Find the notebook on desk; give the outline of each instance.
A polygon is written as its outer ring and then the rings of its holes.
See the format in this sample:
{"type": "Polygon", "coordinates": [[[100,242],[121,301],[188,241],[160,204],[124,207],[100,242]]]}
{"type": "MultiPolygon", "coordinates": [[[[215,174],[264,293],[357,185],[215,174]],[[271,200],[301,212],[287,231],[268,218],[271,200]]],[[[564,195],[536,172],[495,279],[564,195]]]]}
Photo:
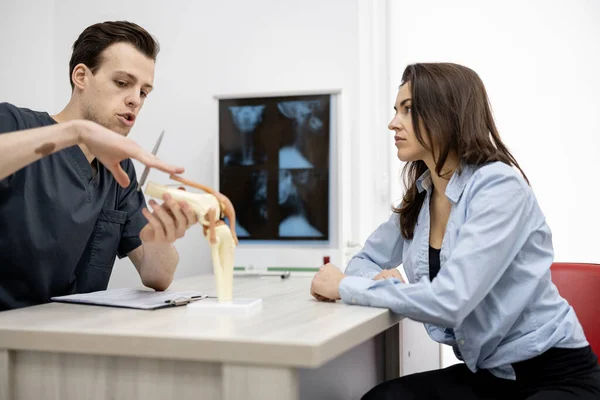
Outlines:
{"type": "Polygon", "coordinates": [[[55,297],[51,297],[51,301],[103,306],[127,308],[147,310],[153,310],[162,308],[188,304],[190,302],[209,297],[197,291],[168,291],[158,292],[150,290],[138,289],[124,288],[122,289],[113,289],[82,294],[77,294],[55,297]]]}

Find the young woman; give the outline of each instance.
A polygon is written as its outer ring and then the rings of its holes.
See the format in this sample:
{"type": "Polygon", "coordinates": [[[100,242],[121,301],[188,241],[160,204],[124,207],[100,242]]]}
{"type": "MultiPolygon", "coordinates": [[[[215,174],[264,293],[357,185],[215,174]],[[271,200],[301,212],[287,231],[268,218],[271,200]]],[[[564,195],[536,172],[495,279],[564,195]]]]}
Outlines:
{"type": "Polygon", "coordinates": [[[345,303],[386,308],[406,317],[423,323],[432,339],[452,346],[456,355],[463,363],[444,369],[406,376],[380,384],[365,395],[363,399],[600,399],[600,369],[597,358],[589,346],[573,308],[561,297],[551,281],[550,268],[553,258],[551,233],[525,175],[500,138],[494,122],[483,83],[474,71],[455,63],[410,64],[404,72],[394,108],[396,112],[388,128],[393,131],[398,158],[407,163],[404,170],[407,190],[400,205],[388,220],[371,233],[362,250],[348,263],[345,276],[334,265],[324,265],[312,280],[311,292],[318,300],[329,301],[340,299],[345,303]],[[395,267],[404,266],[409,282],[405,283],[395,267]]]}

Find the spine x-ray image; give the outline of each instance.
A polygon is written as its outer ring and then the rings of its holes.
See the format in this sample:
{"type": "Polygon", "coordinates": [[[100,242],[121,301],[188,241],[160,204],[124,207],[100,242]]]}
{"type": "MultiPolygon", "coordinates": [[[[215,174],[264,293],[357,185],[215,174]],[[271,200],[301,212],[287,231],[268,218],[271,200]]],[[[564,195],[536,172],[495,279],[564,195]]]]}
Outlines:
{"type": "Polygon", "coordinates": [[[277,108],[284,116],[293,120],[293,136],[292,143],[286,143],[279,149],[279,167],[285,169],[298,169],[313,168],[314,166],[303,153],[310,152],[310,148],[307,147],[307,140],[312,135],[323,135],[323,124],[316,111],[321,110],[321,102],[317,100],[309,101],[286,101],[278,103],[277,108]]]}
{"type": "Polygon", "coordinates": [[[255,130],[262,120],[262,116],[265,106],[263,105],[256,105],[252,106],[230,106],[229,110],[231,113],[233,122],[239,133],[237,145],[224,156],[224,165],[252,165],[256,163],[265,161],[265,154],[256,148],[255,139],[255,130]]]}
{"type": "Polygon", "coordinates": [[[317,219],[318,215],[309,215],[308,200],[313,197],[316,184],[314,177],[311,177],[311,170],[284,169],[280,169],[279,174],[279,200],[281,221],[279,225],[279,235],[283,237],[322,237],[325,235],[311,224],[311,220],[317,219]]]}
{"type": "Polygon", "coordinates": [[[268,215],[267,202],[267,171],[263,170],[247,170],[237,171],[231,168],[225,168],[221,174],[221,182],[220,191],[229,197],[236,211],[236,232],[239,238],[250,238],[254,235],[264,235],[267,227],[268,215]]]}

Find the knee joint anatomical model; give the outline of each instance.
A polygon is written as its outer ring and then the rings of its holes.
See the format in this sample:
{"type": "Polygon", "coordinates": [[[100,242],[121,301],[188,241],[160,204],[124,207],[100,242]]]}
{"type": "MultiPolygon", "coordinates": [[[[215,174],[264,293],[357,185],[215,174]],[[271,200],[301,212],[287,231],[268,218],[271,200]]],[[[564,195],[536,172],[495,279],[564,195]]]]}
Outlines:
{"type": "Polygon", "coordinates": [[[152,182],[148,182],[145,192],[149,197],[160,198],[167,192],[177,201],[186,201],[190,206],[203,226],[204,234],[210,244],[213,267],[216,283],[219,302],[232,301],[234,251],[238,241],[235,231],[235,210],[230,200],[224,195],[204,185],[176,176],[172,174],[170,178],[185,185],[206,191],[206,193],[195,193],[187,191],[183,188],[174,188],[152,182]],[[229,221],[229,227],[224,224],[223,217],[227,217],[229,221]]]}

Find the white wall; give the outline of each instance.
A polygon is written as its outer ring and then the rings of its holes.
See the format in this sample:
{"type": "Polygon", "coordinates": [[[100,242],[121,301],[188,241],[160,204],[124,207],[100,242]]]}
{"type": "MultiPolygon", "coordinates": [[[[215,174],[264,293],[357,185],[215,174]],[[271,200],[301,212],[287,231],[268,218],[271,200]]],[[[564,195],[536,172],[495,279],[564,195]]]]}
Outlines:
{"type": "Polygon", "coordinates": [[[53,60],[54,42],[52,33],[54,28],[54,0],[41,1],[31,0],[16,1],[0,0],[0,71],[0,102],[9,102],[19,106],[37,110],[54,110],[54,82],[51,78],[55,67],[53,60]]]}
{"type": "MultiPolygon", "coordinates": [[[[391,39],[390,47],[391,83],[389,96],[390,112],[403,69],[409,63],[423,61],[449,61],[466,65],[477,71],[486,85],[500,134],[528,176],[553,233],[556,261],[600,262],[597,230],[600,225],[598,175],[600,168],[600,53],[600,1],[521,1],[485,2],[473,0],[425,0],[420,2],[392,1],[389,16],[391,39]]],[[[400,199],[402,188],[398,180],[391,180],[392,200],[400,199]]],[[[455,361],[450,347],[444,346],[444,365],[455,361]]],[[[402,164],[394,158],[390,168],[390,174],[397,174],[402,164]]]]}

